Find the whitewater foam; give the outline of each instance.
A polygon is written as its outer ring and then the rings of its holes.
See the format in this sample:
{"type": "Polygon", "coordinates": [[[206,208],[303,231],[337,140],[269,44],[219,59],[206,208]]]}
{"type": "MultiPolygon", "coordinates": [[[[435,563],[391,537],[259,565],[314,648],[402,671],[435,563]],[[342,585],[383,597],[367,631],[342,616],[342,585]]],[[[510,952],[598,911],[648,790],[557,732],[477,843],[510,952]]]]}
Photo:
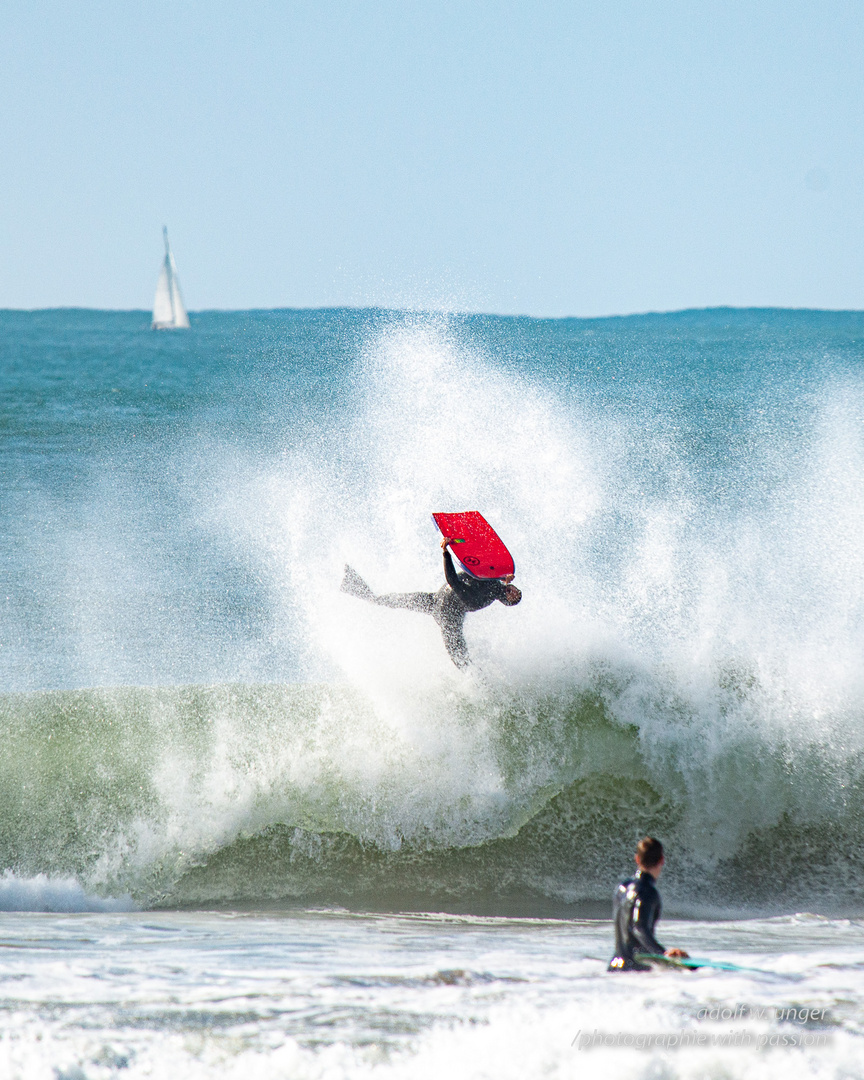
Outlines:
{"type": "Polygon", "coordinates": [[[130,896],[107,898],[86,893],[78,881],[70,877],[50,878],[43,873],[30,878],[20,877],[7,870],[0,878],[0,911],[9,912],[127,912],[137,910],[130,896]]]}
{"type": "MultiPolygon", "coordinates": [[[[62,647],[94,684],[117,682],[130,668],[157,685],[6,695],[0,702],[6,752],[0,799],[1,864],[22,875],[74,875],[85,891],[167,904],[312,897],[339,902],[439,895],[448,905],[569,904],[604,898],[640,833],[654,829],[677,851],[667,877],[669,899],[683,911],[713,882],[727,909],[765,903],[765,875],[783,883],[786,904],[854,908],[861,885],[864,683],[859,661],[864,641],[860,489],[864,474],[860,370],[800,335],[725,316],[587,325],[381,315],[365,321],[336,312],[292,339],[270,356],[238,382],[236,412],[222,428],[215,408],[184,429],[169,424],[144,454],[102,461],[73,528],[57,546],[32,529],[42,566],[54,556],[71,582],[62,647]],[[363,604],[337,590],[344,562],[354,564],[378,592],[437,588],[442,568],[430,511],[477,508],[488,516],[514,552],[524,602],[470,615],[465,630],[476,667],[466,678],[450,664],[433,620],[363,604]],[[186,687],[158,686],[181,653],[214,677],[186,687]],[[788,850],[802,854],[811,870],[803,882],[788,870],[788,850]],[[105,591],[115,571],[124,587],[105,591]]],[[[41,649],[42,623],[15,631],[41,649]]],[[[31,519],[57,504],[33,501],[31,519]]]]}

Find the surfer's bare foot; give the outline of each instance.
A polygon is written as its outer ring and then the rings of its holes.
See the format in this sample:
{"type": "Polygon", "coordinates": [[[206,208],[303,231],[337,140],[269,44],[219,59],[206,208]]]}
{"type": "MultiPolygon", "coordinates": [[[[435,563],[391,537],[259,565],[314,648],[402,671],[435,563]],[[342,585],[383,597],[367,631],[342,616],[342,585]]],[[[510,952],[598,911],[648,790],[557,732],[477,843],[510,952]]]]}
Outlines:
{"type": "Polygon", "coordinates": [[[689,954],[685,951],[679,948],[670,948],[665,951],[664,955],[667,957],[677,959],[685,959],[689,958],[689,954]]]}

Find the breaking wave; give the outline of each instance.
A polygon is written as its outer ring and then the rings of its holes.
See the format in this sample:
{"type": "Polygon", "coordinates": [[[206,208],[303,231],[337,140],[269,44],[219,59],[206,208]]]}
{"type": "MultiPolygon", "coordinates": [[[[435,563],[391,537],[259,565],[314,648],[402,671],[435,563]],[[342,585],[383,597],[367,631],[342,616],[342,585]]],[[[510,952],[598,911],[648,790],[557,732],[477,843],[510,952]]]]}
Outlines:
{"type": "MultiPolygon", "coordinates": [[[[20,875],[73,876],[89,892],[106,897],[129,894],[142,905],[302,902],[456,908],[490,911],[554,911],[575,903],[605,902],[641,831],[658,833],[671,849],[665,892],[683,910],[697,910],[708,885],[729,909],[762,905],[779,886],[784,903],[854,907],[860,890],[864,759],[860,747],[801,742],[778,730],[771,735],[736,722],[743,699],[759,704],[752,678],[727,671],[717,685],[716,722],[710,733],[697,730],[699,717],[682,697],[656,700],[654,726],[625,722],[637,674],[613,671],[595,661],[575,684],[448,690],[405,708],[384,710],[357,690],[329,685],[132,688],[11,695],[0,698],[0,728],[5,747],[0,841],[4,862],[20,875]]],[[[42,885],[31,897],[37,909],[64,910],[42,885]]]]}
{"type": "MultiPolygon", "coordinates": [[[[22,878],[74,879],[87,896],[128,896],[141,906],[302,902],[509,911],[573,911],[571,905],[606,904],[612,885],[631,864],[634,841],[650,830],[669,848],[666,902],[681,912],[807,907],[859,911],[864,872],[864,410],[861,368],[825,358],[824,327],[775,325],[772,336],[744,316],[643,322],[459,324],[424,317],[381,319],[362,337],[352,364],[330,372],[334,390],[311,414],[284,418],[281,444],[254,449],[211,440],[204,455],[172,446],[172,464],[199,496],[199,511],[254,576],[251,595],[235,599],[239,615],[219,640],[225,681],[193,686],[110,687],[6,694],[0,697],[0,864],[22,878]],[[466,677],[450,665],[433,622],[409,612],[384,611],[338,593],[343,563],[351,562],[378,592],[435,588],[442,572],[430,511],[481,508],[513,549],[525,600],[472,615],[465,628],[475,665],[466,677]],[[266,606],[274,642],[289,642],[297,670],[237,680],[244,668],[243,604],[266,606]]],[[[101,515],[99,541],[118,549],[135,542],[129,515],[101,515]]],[[[134,640],[148,643],[148,671],[164,656],[160,619],[134,640]]],[[[171,640],[195,641],[194,625],[171,626],[171,640]]],[[[99,627],[98,605],[78,625],[99,627]]]]}

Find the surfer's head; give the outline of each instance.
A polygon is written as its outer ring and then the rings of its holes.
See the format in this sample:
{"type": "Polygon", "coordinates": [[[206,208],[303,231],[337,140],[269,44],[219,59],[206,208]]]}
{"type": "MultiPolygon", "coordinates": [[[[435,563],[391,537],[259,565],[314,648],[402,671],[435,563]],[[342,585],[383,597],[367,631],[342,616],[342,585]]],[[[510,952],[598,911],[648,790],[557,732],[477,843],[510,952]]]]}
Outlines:
{"type": "Polygon", "coordinates": [[[511,583],[506,583],[503,596],[500,601],[507,606],[514,606],[520,602],[522,597],[521,590],[511,583]]]}
{"type": "Polygon", "coordinates": [[[639,868],[650,873],[656,878],[659,874],[665,861],[665,857],[662,843],[654,837],[646,836],[638,843],[635,855],[635,860],[639,868]]]}

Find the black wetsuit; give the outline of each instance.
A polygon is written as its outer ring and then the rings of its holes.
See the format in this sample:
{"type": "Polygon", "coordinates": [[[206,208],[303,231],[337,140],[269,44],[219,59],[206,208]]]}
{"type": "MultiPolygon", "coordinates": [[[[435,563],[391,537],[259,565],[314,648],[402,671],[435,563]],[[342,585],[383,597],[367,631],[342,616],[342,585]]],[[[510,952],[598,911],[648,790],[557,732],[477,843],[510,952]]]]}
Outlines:
{"type": "Polygon", "coordinates": [[[662,910],[661,900],[652,873],[639,869],[634,877],[619,884],[613,899],[613,916],[616,940],[615,945],[616,953],[609,965],[609,971],[649,971],[651,967],[634,960],[634,953],[664,954],[665,949],[654,936],[654,929],[662,910]]]}
{"type": "Polygon", "coordinates": [[[467,574],[456,572],[449,550],[444,549],[444,567],[446,583],[435,593],[385,594],[377,597],[355,571],[346,566],[341,588],[344,592],[382,606],[422,612],[432,615],[441,630],[447,652],[457,667],[463,668],[471,663],[463,633],[464,618],[467,613],[483,609],[495,601],[505,599],[507,586],[501,579],[476,579],[467,574]]]}

